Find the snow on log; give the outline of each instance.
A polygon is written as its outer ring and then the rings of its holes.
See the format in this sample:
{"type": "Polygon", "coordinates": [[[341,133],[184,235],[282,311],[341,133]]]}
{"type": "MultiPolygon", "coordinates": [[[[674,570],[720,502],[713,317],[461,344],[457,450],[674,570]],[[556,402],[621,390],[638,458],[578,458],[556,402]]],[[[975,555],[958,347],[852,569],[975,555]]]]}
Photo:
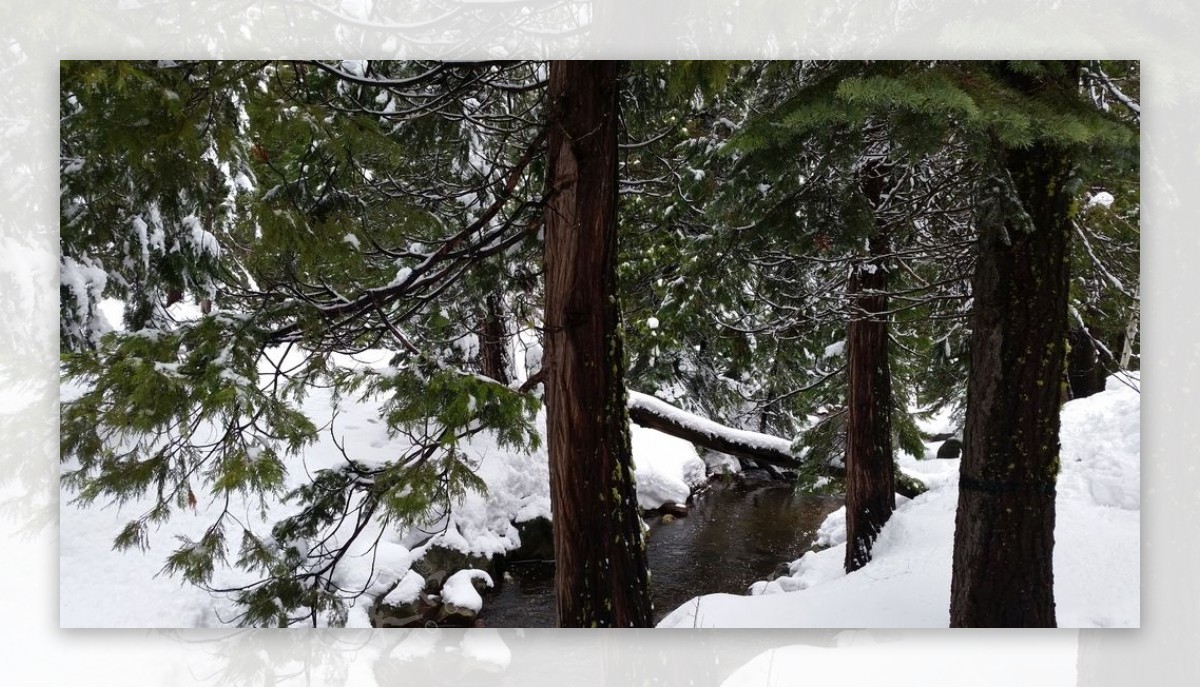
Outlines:
{"type": "Polygon", "coordinates": [[[799,467],[801,461],[791,454],[791,442],[770,435],[728,427],[677,408],[654,397],[629,390],[629,417],[632,422],[691,442],[709,449],[783,468],[794,469],[799,467]]]}
{"type": "MultiPolygon", "coordinates": [[[[629,419],[638,425],[686,440],[708,449],[757,462],[761,465],[790,469],[797,469],[802,462],[791,453],[791,443],[784,439],[760,433],[732,428],[682,410],[652,396],[628,390],[629,419]]],[[[896,493],[913,499],[928,488],[920,481],[896,469],[896,493]]],[[[830,477],[844,477],[844,467],[829,466],[826,470],[830,477]]]]}

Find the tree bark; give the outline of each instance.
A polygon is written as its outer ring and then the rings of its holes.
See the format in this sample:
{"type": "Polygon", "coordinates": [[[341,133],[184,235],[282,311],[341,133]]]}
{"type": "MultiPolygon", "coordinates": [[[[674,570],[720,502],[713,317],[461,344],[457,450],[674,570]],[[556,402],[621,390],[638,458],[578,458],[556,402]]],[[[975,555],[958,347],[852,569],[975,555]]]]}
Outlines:
{"type": "Polygon", "coordinates": [[[1140,311],[1140,283],[1137,292],[1137,300],[1134,301],[1130,315],[1124,332],[1121,341],[1121,352],[1118,367],[1119,371],[1126,371],[1130,369],[1133,353],[1133,346],[1138,334],[1140,311]]]}
{"type": "Polygon", "coordinates": [[[490,294],[485,301],[485,312],[482,318],[479,336],[480,346],[478,355],[481,374],[495,380],[504,385],[508,385],[510,381],[507,345],[507,334],[500,297],[490,294]]]}
{"type": "Polygon", "coordinates": [[[557,618],[560,627],[650,627],[653,621],[644,535],[636,498],[623,376],[624,360],[616,295],[618,67],[614,62],[556,61],[551,64],[548,97],[549,124],[545,240],[546,337],[545,392],[552,511],[555,537],[557,618]]]}
{"type": "MultiPolygon", "coordinates": [[[[1068,240],[1070,233],[1070,193],[1065,189],[1073,164],[1066,152],[1042,142],[1026,148],[1001,150],[1001,159],[1029,221],[1010,216],[981,223],[977,266],[973,284],[973,337],[953,563],[950,617],[951,627],[1054,627],[1056,623],[1053,589],[1053,558],[1056,482],[1059,464],[1059,408],[1067,332],[1068,240]]],[[[1043,84],[1010,74],[1010,81],[1026,92],[1043,84]]],[[[1069,75],[1059,88],[1073,89],[1069,75]]]]}
{"type": "Polygon", "coordinates": [[[870,561],[873,543],[895,508],[895,484],[891,424],[891,380],[888,356],[887,273],[885,257],[890,251],[887,233],[881,226],[869,240],[869,257],[853,267],[848,287],[853,300],[852,315],[847,327],[847,345],[848,411],[846,431],[846,500],[847,543],[844,566],[848,573],[857,570],[870,561]]]}
{"type": "Polygon", "coordinates": [[[1080,399],[1104,391],[1107,374],[1090,335],[1082,326],[1070,327],[1067,334],[1069,346],[1066,369],[1067,380],[1071,399],[1080,399]]]}

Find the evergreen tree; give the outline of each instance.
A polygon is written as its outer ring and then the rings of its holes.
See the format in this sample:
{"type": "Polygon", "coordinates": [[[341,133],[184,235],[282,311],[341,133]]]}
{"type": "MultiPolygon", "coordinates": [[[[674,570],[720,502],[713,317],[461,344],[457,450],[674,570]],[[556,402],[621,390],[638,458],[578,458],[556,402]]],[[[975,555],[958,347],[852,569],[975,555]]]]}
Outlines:
{"type": "MultiPolygon", "coordinates": [[[[751,101],[757,114],[730,128],[730,144],[709,157],[706,174],[722,175],[714,190],[692,189],[691,197],[710,197],[706,217],[728,244],[752,282],[731,285],[744,295],[738,324],[755,353],[742,359],[764,369],[744,374],[747,379],[764,381],[757,390],[744,386],[738,392],[753,400],[759,428],[798,436],[810,483],[835,466],[844,466],[851,547],[847,547],[847,570],[855,570],[869,559],[870,544],[894,507],[893,420],[900,445],[915,455],[921,451],[919,436],[908,412],[910,359],[889,354],[889,321],[903,317],[914,323],[938,301],[942,279],[913,284],[947,253],[932,247],[945,238],[942,228],[955,220],[947,181],[957,169],[948,163],[946,132],[934,137],[881,106],[864,107],[842,88],[852,77],[897,72],[898,65],[872,66],[839,64],[759,65],[751,101]],[[889,309],[886,295],[889,280],[901,303],[889,309]],[[891,374],[892,358],[901,375],[891,374]]],[[[730,293],[727,285],[712,292],[730,293]]],[[[912,495],[913,484],[900,488],[912,495]]]]}
{"type": "Polygon", "coordinates": [[[541,209],[539,157],[545,140],[538,122],[539,67],[531,64],[361,63],[67,63],[63,80],[63,204],[64,376],[79,394],[62,405],[64,480],[82,502],[152,496],[154,505],[119,533],[117,547],[146,546],[147,528],[196,503],[239,493],[290,502],[297,511],[264,533],[245,528],[226,508],[198,541],[186,540],[167,560],[166,571],[210,589],[213,571],[230,557],[229,530],[242,534],[234,564],[259,574],[258,582],[226,592],[242,605],[242,624],[339,623],[357,591],[338,588],[339,564],[369,522],[420,524],[444,519],[455,497],[483,486],[456,446],[475,433],[493,432],[501,444],[522,447],[539,441],[531,425],[538,400],[473,374],[477,296],[514,271],[527,272],[541,209]],[[283,495],[287,471],[320,430],[298,405],[313,389],[329,389],[335,402],[348,394],[380,397],[386,426],[412,448],[392,461],[368,466],[352,457],[283,495]],[[93,313],[100,297],[119,297],[127,303],[126,330],[100,336],[93,313]],[[217,309],[199,317],[171,315],[171,285],[213,300],[217,309]],[[395,356],[387,368],[345,367],[337,358],[372,348],[390,348],[395,356]]]}
{"type": "Polygon", "coordinates": [[[963,459],[960,476],[950,614],[952,626],[1054,626],[1053,557],[1059,416],[1067,334],[1070,236],[1081,183],[1079,160],[1083,153],[1107,146],[1128,147],[1134,142],[1126,130],[1095,113],[1080,92],[1081,63],[1068,62],[993,65],[981,71],[999,98],[1022,104],[1029,117],[1024,128],[993,127],[995,168],[979,214],[980,235],[978,265],[973,285],[973,341],[963,459]]]}
{"type": "MultiPolygon", "coordinates": [[[[897,447],[919,456],[923,448],[910,408],[956,407],[967,426],[956,543],[953,618],[958,625],[1046,624],[1058,408],[1065,380],[1078,396],[1103,384],[1104,372],[1137,367],[1137,63],[755,62],[554,63],[504,62],[64,62],[62,64],[62,304],[64,484],[82,501],[152,499],[116,538],[118,547],[146,546],[149,529],[201,500],[220,502],[235,494],[288,502],[292,514],[260,533],[221,511],[200,539],[182,541],[165,570],[205,588],[226,561],[256,574],[253,583],[223,591],[239,602],[243,624],[339,623],[360,591],[342,587],[341,565],[352,548],[373,549],[364,524],[450,526],[457,497],[485,487],[459,449],[470,437],[488,432],[510,448],[535,446],[536,384],[545,382],[561,625],[650,625],[643,531],[634,499],[625,384],[729,426],[795,439],[791,449],[741,453],[749,464],[797,468],[803,488],[847,489],[847,570],[861,567],[894,505],[893,493],[916,491],[892,465],[897,447]],[[386,426],[409,450],[387,462],[366,463],[351,455],[284,495],[287,476],[304,447],[338,426],[306,418],[300,403],[318,389],[337,405],[349,397],[378,398],[386,426]],[[102,298],[125,303],[121,332],[99,316],[102,298]],[[366,349],[388,351],[387,367],[346,364],[366,349]],[[996,565],[1012,570],[1010,589],[985,581],[996,565]]],[[[662,428],[711,447],[720,443],[666,424],[662,428]]]]}

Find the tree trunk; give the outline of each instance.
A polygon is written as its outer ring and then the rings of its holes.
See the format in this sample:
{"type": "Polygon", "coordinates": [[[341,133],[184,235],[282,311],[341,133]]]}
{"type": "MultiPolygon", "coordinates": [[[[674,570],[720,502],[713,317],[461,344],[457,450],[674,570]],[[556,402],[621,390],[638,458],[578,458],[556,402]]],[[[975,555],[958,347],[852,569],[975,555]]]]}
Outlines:
{"type": "Polygon", "coordinates": [[[644,536],[636,498],[623,376],[624,360],[616,296],[618,67],[615,62],[556,61],[551,64],[548,97],[549,130],[548,195],[545,226],[546,352],[545,398],[556,560],[555,577],[558,625],[564,627],[649,627],[653,622],[644,536]]]}
{"type": "Polygon", "coordinates": [[[1073,163],[1062,150],[1039,143],[1025,149],[1005,149],[1001,162],[1011,176],[1019,202],[1029,217],[1024,224],[1010,212],[1007,217],[981,223],[977,266],[973,284],[973,337],[954,549],[950,618],[952,627],[1054,627],[1056,623],[1053,589],[1053,557],[1056,481],[1058,471],[1060,383],[1063,378],[1067,325],[1069,209],[1070,194],[1065,188],[1073,163]]]}
{"type": "Polygon", "coordinates": [[[1138,334],[1140,311],[1140,283],[1137,293],[1137,300],[1134,301],[1130,315],[1124,332],[1121,341],[1121,352],[1118,365],[1119,371],[1125,371],[1130,370],[1133,353],[1133,346],[1138,334]]]}
{"type": "Polygon", "coordinates": [[[479,336],[480,344],[478,357],[481,374],[495,380],[504,385],[509,385],[510,377],[508,373],[509,363],[507,351],[507,336],[500,297],[490,294],[485,301],[486,311],[482,318],[479,336]]]}
{"type": "Polygon", "coordinates": [[[1107,374],[1091,336],[1082,326],[1068,328],[1069,352],[1067,356],[1066,375],[1071,399],[1080,399],[1104,391],[1107,374]]]}
{"type": "Polygon", "coordinates": [[[714,451],[786,469],[800,469],[801,461],[791,454],[790,441],[771,435],[732,428],[682,410],[652,396],[631,392],[629,402],[629,414],[631,421],[637,424],[687,441],[714,451]]]}
{"type": "Polygon", "coordinates": [[[887,272],[884,258],[890,251],[888,236],[882,227],[869,240],[870,257],[853,266],[848,288],[853,302],[851,319],[848,324],[846,349],[848,386],[848,411],[846,431],[846,514],[847,542],[844,566],[847,572],[855,571],[870,561],[872,544],[895,508],[895,485],[890,416],[891,410],[891,381],[888,357],[887,272]]]}

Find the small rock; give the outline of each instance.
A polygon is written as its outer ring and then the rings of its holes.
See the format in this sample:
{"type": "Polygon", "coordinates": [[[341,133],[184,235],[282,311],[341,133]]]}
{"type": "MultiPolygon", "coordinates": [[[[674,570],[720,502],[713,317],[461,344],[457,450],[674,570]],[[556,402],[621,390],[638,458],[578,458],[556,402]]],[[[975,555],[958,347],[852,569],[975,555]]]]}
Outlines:
{"type": "Polygon", "coordinates": [[[478,612],[472,609],[461,607],[451,604],[444,604],[439,608],[436,620],[437,626],[450,627],[474,627],[477,620],[478,612]]]}
{"type": "Polygon", "coordinates": [[[373,626],[379,628],[414,628],[423,627],[436,619],[442,607],[436,597],[425,594],[421,594],[417,599],[411,602],[399,605],[377,603],[372,610],[371,621],[373,626]]]}
{"type": "Polygon", "coordinates": [[[939,448],[936,456],[940,459],[954,459],[961,457],[962,446],[962,442],[955,438],[949,438],[939,448]]]}
{"type": "Polygon", "coordinates": [[[553,528],[549,519],[539,517],[526,521],[513,523],[520,538],[520,546],[507,554],[507,558],[512,561],[543,560],[554,560],[554,551],[553,528]]]}
{"type": "Polygon", "coordinates": [[[425,578],[426,582],[425,592],[434,593],[438,591],[449,576],[458,571],[465,569],[478,569],[494,573],[493,561],[486,557],[467,554],[459,551],[439,546],[433,546],[427,550],[424,556],[413,564],[413,569],[425,578]]]}
{"type": "Polygon", "coordinates": [[[661,508],[665,515],[676,517],[686,517],[689,511],[688,506],[671,502],[666,502],[661,508]]]}

